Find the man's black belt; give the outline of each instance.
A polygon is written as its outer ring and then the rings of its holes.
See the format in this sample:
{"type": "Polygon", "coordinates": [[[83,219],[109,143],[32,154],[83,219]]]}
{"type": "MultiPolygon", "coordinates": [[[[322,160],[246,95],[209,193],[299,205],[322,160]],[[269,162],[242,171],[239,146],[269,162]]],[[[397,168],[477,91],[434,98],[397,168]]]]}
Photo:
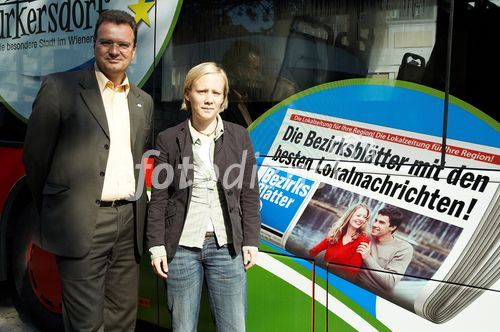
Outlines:
{"type": "Polygon", "coordinates": [[[131,201],[123,199],[122,200],[106,201],[101,201],[100,203],[100,207],[118,207],[127,204],[132,203],[132,201],[131,201]]]}

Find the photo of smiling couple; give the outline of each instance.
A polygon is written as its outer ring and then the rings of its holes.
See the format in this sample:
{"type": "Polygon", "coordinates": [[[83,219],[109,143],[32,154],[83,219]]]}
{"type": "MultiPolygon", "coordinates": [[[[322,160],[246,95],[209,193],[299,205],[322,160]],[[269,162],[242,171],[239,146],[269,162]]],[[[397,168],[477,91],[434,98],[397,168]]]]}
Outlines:
{"type": "Polygon", "coordinates": [[[308,250],[308,254],[313,257],[324,251],[323,261],[327,263],[328,270],[348,280],[353,281],[367,289],[378,292],[391,291],[402,278],[413,257],[413,248],[409,243],[394,236],[394,234],[403,221],[404,215],[402,211],[396,207],[386,204],[378,210],[374,218],[369,232],[369,223],[372,218],[372,213],[367,204],[358,203],[350,206],[344,213],[330,228],[325,238],[308,250]]]}

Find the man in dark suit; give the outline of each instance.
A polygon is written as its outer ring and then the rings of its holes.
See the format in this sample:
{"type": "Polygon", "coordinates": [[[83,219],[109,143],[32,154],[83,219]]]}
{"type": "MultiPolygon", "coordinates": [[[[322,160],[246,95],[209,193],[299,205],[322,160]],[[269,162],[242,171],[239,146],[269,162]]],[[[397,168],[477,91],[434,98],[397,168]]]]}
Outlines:
{"type": "Polygon", "coordinates": [[[150,132],[153,104],[150,96],[129,82],[125,72],[136,53],[137,29],[134,19],[123,11],[110,10],[102,13],[96,23],[94,51],[96,63],[93,67],[75,72],[59,73],[46,76],[34,103],[25,141],[24,160],[27,176],[40,216],[39,245],[56,256],[62,284],[64,324],[66,331],[134,331],[137,304],[138,260],[142,254],[146,198],[145,191],[137,193],[138,169],[150,132]]]}

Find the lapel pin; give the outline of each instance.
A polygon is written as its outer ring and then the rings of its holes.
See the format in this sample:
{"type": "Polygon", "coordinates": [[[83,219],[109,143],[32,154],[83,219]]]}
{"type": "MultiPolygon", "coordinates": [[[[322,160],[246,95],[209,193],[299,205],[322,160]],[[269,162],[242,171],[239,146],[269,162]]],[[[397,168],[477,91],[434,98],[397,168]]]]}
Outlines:
{"type": "Polygon", "coordinates": [[[139,107],[143,107],[141,106],[143,105],[138,103],[137,106],[139,107]]]}

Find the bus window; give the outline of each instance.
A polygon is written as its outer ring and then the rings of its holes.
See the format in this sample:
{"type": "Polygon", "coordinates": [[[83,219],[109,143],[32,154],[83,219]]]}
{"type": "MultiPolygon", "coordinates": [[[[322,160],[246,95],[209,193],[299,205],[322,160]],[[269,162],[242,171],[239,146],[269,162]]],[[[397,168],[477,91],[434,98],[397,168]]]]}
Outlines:
{"type": "Polygon", "coordinates": [[[329,66],[333,60],[331,58],[334,33],[331,27],[306,17],[296,17],[291,25],[289,34],[287,38],[287,42],[279,76],[289,80],[300,90],[306,89],[312,85],[324,83],[328,72],[329,66]]]}
{"type": "Polygon", "coordinates": [[[423,72],[434,71],[443,71],[443,67],[425,68],[436,41],[437,1],[416,0],[408,2],[386,1],[353,2],[337,1],[305,1],[257,0],[241,2],[219,0],[215,2],[184,2],[173,36],[155,72],[154,78],[161,81],[156,83],[156,96],[157,108],[155,128],[157,132],[181,121],[189,115],[179,110],[182,98],[182,88],[185,75],[192,66],[205,61],[214,61],[222,64],[226,69],[230,82],[229,108],[221,115],[225,119],[247,126],[274,105],[294,94],[324,83],[355,78],[380,78],[392,80],[398,79],[423,84],[423,72]],[[416,69],[420,74],[416,80],[414,75],[405,74],[404,67],[414,69],[414,59],[421,59],[416,69]],[[405,54],[412,54],[413,58],[406,60],[405,54]]]}
{"type": "MultiPolygon", "coordinates": [[[[500,1],[455,1],[454,13],[452,50],[451,55],[450,94],[463,100],[498,120],[500,101],[498,97],[498,77],[500,77],[500,64],[491,50],[492,44],[498,37],[498,32],[500,28],[500,1]]],[[[439,0],[436,38],[437,42],[432,52],[428,65],[429,70],[426,74],[425,83],[439,90],[444,90],[446,78],[443,71],[432,70],[433,68],[446,66],[446,54],[448,43],[448,32],[449,16],[447,3],[439,0]]]]}

